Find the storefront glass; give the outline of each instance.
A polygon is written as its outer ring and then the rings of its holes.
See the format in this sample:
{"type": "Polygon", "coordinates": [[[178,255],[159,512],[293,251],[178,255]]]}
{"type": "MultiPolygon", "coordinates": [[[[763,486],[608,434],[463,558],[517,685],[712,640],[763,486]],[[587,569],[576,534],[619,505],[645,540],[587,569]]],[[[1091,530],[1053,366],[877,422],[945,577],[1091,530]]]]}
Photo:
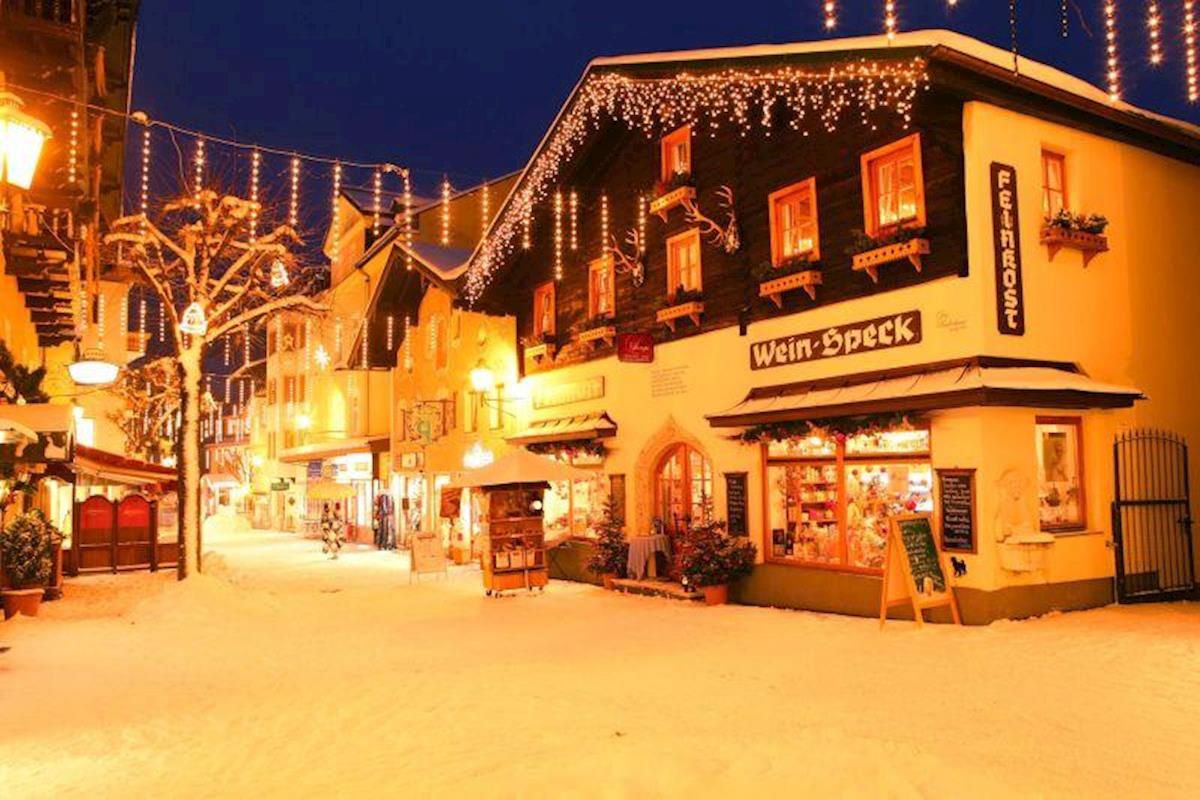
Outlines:
{"type": "Polygon", "coordinates": [[[571,536],[593,536],[593,527],[603,518],[604,504],[608,491],[608,483],[605,475],[597,470],[590,479],[582,480],[553,482],[545,494],[544,507],[544,529],[548,538],[571,536]]]}
{"type": "Polygon", "coordinates": [[[927,430],[898,430],[861,434],[838,439],[815,436],[767,444],[768,560],[786,563],[799,563],[869,571],[882,570],[889,519],[897,514],[932,511],[932,471],[929,461],[929,434],[927,430]]]}

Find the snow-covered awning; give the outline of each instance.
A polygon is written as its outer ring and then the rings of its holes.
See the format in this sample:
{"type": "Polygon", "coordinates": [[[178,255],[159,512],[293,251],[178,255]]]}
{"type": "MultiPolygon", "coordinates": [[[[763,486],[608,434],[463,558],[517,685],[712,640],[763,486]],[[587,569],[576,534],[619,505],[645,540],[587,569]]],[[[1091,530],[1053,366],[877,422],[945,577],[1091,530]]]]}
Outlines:
{"type": "Polygon", "coordinates": [[[174,469],[94,448],[78,445],[71,466],[75,473],[105,483],[137,486],[158,485],[166,489],[172,487],[177,479],[177,471],[174,469]]]}
{"type": "Polygon", "coordinates": [[[531,422],[527,428],[505,439],[511,444],[520,445],[539,443],[565,442],[587,440],[614,436],[617,431],[617,424],[604,412],[591,414],[542,420],[531,422]]]}
{"type": "Polygon", "coordinates": [[[724,411],[706,416],[713,427],[733,427],[785,421],[895,412],[912,412],[970,406],[1013,406],[1047,408],[1124,408],[1145,397],[1139,389],[1095,381],[1068,364],[980,357],[957,362],[920,365],[900,370],[844,376],[809,382],[753,388],[743,401],[724,411]]]}
{"type": "Polygon", "coordinates": [[[0,405],[0,437],[1,442],[5,437],[23,447],[44,438],[46,447],[40,451],[39,459],[50,460],[64,460],[68,458],[74,434],[74,417],[72,406],[64,404],[33,403],[0,405]]]}
{"type": "Polygon", "coordinates": [[[278,460],[288,463],[303,463],[363,452],[375,453],[388,451],[389,437],[356,437],[331,440],[307,444],[281,451],[278,460]]]}

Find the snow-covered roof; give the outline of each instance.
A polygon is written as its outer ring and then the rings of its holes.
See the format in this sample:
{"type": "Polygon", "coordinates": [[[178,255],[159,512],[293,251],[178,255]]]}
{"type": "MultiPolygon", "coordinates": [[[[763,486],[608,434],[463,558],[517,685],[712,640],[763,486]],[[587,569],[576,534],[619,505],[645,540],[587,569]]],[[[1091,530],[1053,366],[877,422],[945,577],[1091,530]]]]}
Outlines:
{"type": "Polygon", "coordinates": [[[465,270],[471,251],[467,249],[446,247],[432,243],[416,241],[411,245],[411,250],[402,242],[397,242],[397,246],[401,251],[410,252],[420,262],[437,273],[439,277],[448,282],[452,282],[462,275],[465,270]]]}

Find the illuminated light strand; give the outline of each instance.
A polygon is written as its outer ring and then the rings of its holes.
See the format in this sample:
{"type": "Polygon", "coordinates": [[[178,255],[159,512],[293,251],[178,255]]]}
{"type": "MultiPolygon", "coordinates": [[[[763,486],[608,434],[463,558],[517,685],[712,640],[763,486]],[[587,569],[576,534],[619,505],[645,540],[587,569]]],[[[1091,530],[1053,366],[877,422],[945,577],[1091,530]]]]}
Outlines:
{"type": "Polygon", "coordinates": [[[75,184],[78,179],[78,151],[79,129],[79,112],[77,108],[73,107],[70,116],[70,126],[68,150],[68,179],[71,184],[75,184]]]}
{"type": "Polygon", "coordinates": [[[386,321],[386,342],[387,350],[390,354],[393,350],[394,344],[394,316],[389,314],[386,321]]]}
{"type": "Polygon", "coordinates": [[[128,293],[123,293],[121,298],[120,311],[120,322],[122,330],[122,336],[126,339],[129,332],[129,306],[128,293]]]}
{"type": "Polygon", "coordinates": [[[223,353],[223,366],[227,368],[230,364],[230,356],[231,350],[228,336],[222,337],[223,353]]]}
{"type": "Polygon", "coordinates": [[[837,24],[837,9],[835,0],[825,0],[823,9],[824,13],[824,26],[827,31],[833,30],[837,24]]]}
{"type": "Polygon", "coordinates": [[[600,232],[600,254],[602,257],[607,250],[609,240],[610,220],[609,201],[606,193],[601,195],[600,232]]]}
{"type": "Polygon", "coordinates": [[[532,246],[532,211],[522,219],[522,233],[521,246],[523,250],[529,250],[532,246]]]}
{"type": "Polygon", "coordinates": [[[637,244],[639,252],[644,252],[646,244],[646,223],[647,219],[646,200],[645,195],[639,195],[637,202],[637,244]]]}
{"type": "Polygon", "coordinates": [[[331,222],[332,239],[331,244],[331,262],[335,264],[339,261],[341,232],[340,227],[340,204],[339,200],[341,191],[342,168],[340,163],[335,162],[332,171],[331,222]]]}
{"type": "Polygon", "coordinates": [[[1103,9],[1106,45],[1106,78],[1110,102],[1117,102],[1120,98],[1120,73],[1118,59],[1116,4],[1115,0],[1105,0],[1103,9]]]}
{"type": "Polygon", "coordinates": [[[1014,75],[1019,75],[1018,27],[1017,22],[1017,0],[1009,0],[1008,10],[1010,39],[1010,49],[1012,57],[1012,70],[1014,75]]]}
{"type": "Polygon", "coordinates": [[[489,225],[491,209],[490,196],[490,190],[487,180],[482,183],[480,200],[481,208],[481,236],[486,234],[489,225]]]}
{"type": "Polygon", "coordinates": [[[413,257],[411,251],[414,233],[413,228],[413,200],[411,178],[406,171],[403,178],[404,231],[404,236],[406,248],[405,263],[407,271],[413,268],[413,257]]]}
{"type": "Polygon", "coordinates": [[[554,275],[555,281],[561,281],[563,276],[563,198],[561,190],[555,192],[554,203],[554,275]]]}
{"type": "Polygon", "coordinates": [[[158,307],[159,312],[158,317],[158,341],[163,344],[166,340],[165,334],[166,330],[166,318],[167,314],[165,304],[162,300],[158,300],[158,307]]]}
{"type": "Polygon", "coordinates": [[[96,299],[97,329],[97,336],[100,348],[105,348],[106,326],[106,305],[105,296],[102,291],[98,291],[96,299]]]}
{"type": "Polygon", "coordinates": [[[698,129],[723,125],[746,131],[768,116],[755,110],[773,106],[790,114],[789,126],[807,136],[812,126],[833,134],[848,113],[895,118],[907,129],[917,94],[929,87],[925,60],[918,57],[896,62],[857,61],[816,71],[796,65],[771,69],[729,69],[700,74],[682,73],[667,78],[637,78],[614,72],[592,75],[580,86],[570,107],[562,116],[506,204],[504,215],[498,219],[470,264],[463,292],[467,302],[476,302],[509,255],[525,244],[525,233],[537,204],[550,196],[559,180],[559,173],[603,119],[610,119],[652,137],[688,124],[698,129]]]}
{"type": "Polygon", "coordinates": [[[204,167],[206,160],[205,141],[202,137],[196,139],[193,163],[194,196],[198,202],[203,188],[204,167]]]}
{"type": "Polygon", "coordinates": [[[890,40],[894,39],[898,29],[898,20],[895,0],[885,0],[884,5],[884,24],[887,37],[890,40]]]}
{"type": "Polygon", "coordinates": [[[142,146],[142,154],[140,185],[140,212],[142,216],[140,224],[141,233],[145,236],[148,225],[148,216],[149,178],[151,143],[150,144],[151,130],[148,126],[143,129],[142,146]]]}
{"type": "Polygon", "coordinates": [[[338,362],[340,362],[342,358],[343,346],[343,327],[341,319],[339,317],[335,322],[335,340],[334,344],[335,350],[335,357],[338,362]]]}
{"type": "Polygon", "coordinates": [[[1200,100],[1200,88],[1198,84],[1197,63],[1198,59],[1197,46],[1197,37],[1194,0],[1183,0],[1185,52],[1187,97],[1188,101],[1194,103],[1200,100]]]}
{"type": "Polygon", "coordinates": [[[146,328],[147,314],[147,302],[144,292],[139,294],[138,312],[139,316],[138,330],[139,332],[139,350],[144,353],[147,349],[148,341],[148,336],[146,328]]]}
{"type": "Polygon", "coordinates": [[[1161,16],[1159,4],[1156,0],[1150,0],[1147,9],[1147,23],[1150,51],[1150,63],[1157,66],[1163,62],[1163,56],[1161,40],[1161,16]]]}
{"type": "Polygon", "coordinates": [[[304,352],[305,368],[306,372],[311,370],[312,356],[312,349],[311,345],[312,339],[312,329],[311,318],[305,316],[304,325],[304,352]]]}
{"type": "Polygon", "coordinates": [[[380,170],[376,169],[373,175],[373,182],[372,193],[373,209],[372,232],[374,237],[378,238],[381,228],[382,194],[382,174],[380,170]]]}
{"type": "Polygon", "coordinates": [[[90,312],[89,297],[86,287],[83,283],[81,278],[78,301],[79,301],[79,329],[81,334],[87,330],[89,322],[90,312]]]}
{"type": "Polygon", "coordinates": [[[1069,0],[1061,0],[1060,7],[1060,34],[1061,38],[1068,38],[1069,34],[1069,0]]]}
{"type": "Polygon", "coordinates": [[[252,244],[257,241],[259,213],[259,181],[261,161],[261,156],[258,150],[253,150],[251,157],[251,167],[250,198],[251,204],[249,226],[249,239],[252,244]]]}
{"type": "Polygon", "coordinates": [[[249,326],[248,325],[243,325],[243,366],[249,365],[251,358],[251,343],[249,326]]]}
{"type": "Polygon", "coordinates": [[[572,190],[569,197],[570,231],[570,248],[572,252],[577,251],[578,247],[578,191],[572,190]]]}
{"type": "Polygon", "coordinates": [[[298,228],[299,222],[299,195],[301,163],[299,157],[293,156],[290,163],[290,187],[288,221],[290,227],[294,229],[298,228]]]}
{"type": "Polygon", "coordinates": [[[413,361],[411,343],[411,323],[410,318],[407,314],[404,319],[404,324],[403,329],[404,333],[403,348],[403,365],[405,369],[411,371],[413,365],[413,361]]]}
{"type": "Polygon", "coordinates": [[[448,247],[450,243],[451,210],[450,207],[452,188],[448,177],[444,177],[441,186],[441,206],[440,221],[441,227],[440,242],[443,247],[448,247]]]}

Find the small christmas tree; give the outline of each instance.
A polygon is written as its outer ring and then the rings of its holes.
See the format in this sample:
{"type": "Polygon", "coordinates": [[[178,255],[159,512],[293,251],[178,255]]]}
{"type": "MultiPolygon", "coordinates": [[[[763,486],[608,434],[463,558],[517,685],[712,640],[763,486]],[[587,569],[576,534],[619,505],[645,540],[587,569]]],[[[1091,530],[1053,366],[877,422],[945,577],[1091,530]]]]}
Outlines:
{"type": "Polygon", "coordinates": [[[602,575],[620,575],[624,574],[628,559],[628,543],[625,538],[624,527],[618,516],[618,511],[612,494],[605,499],[603,517],[595,527],[596,537],[594,550],[587,567],[595,573],[602,575]]]}

